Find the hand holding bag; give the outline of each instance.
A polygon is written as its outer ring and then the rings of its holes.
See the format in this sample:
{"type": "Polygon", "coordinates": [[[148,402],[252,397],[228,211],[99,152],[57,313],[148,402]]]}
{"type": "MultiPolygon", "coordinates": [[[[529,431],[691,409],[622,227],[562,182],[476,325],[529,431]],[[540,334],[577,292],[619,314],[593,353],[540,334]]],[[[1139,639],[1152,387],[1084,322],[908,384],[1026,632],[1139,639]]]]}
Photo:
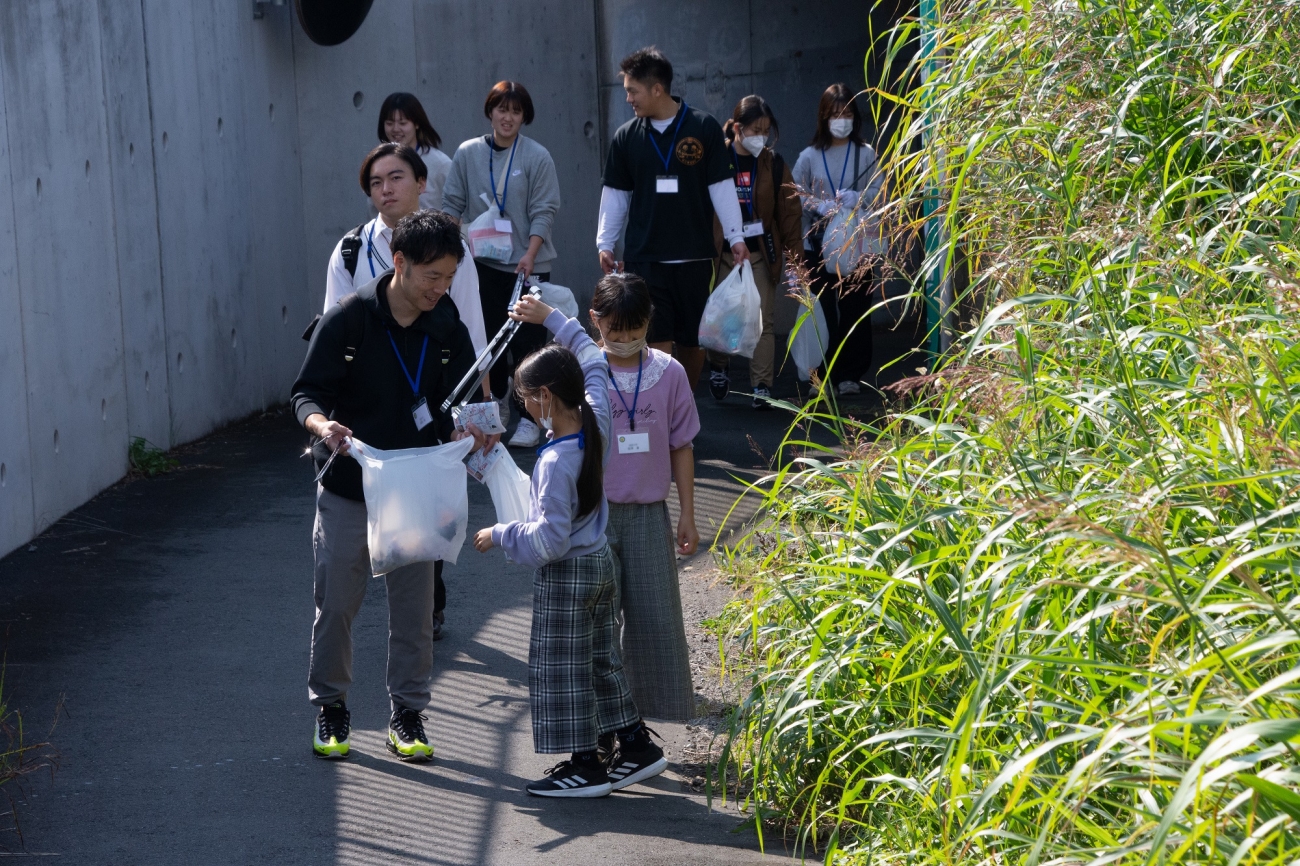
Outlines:
{"type": "Polygon", "coordinates": [[[710,295],[700,323],[699,346],[720,352],[752,358],[762,333],[761,299],[754,279],[751,262],[745,258],[710,295]]]}
{"type": "Polygon", "coordinates": [[[348,453],[360,463],[367,514],[367,538],[373,574],[377,576],[416,562],[443,560],[455,564],[466,535],[468,516],[467,477],[463,461],[475,442],[468,438],[440,446],[382,451],[352,437],[348,453]]]}

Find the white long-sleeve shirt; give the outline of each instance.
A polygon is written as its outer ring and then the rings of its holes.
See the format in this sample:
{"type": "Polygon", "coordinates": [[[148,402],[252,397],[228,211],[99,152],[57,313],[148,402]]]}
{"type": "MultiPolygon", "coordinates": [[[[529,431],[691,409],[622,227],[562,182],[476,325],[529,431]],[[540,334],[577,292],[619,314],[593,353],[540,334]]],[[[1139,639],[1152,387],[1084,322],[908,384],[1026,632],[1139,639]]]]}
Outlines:
{"type": "MultiPolygon", "coordinates": [[[[632,191],[614,189],[606,186],[602,190],[598,221],[597,248],[601,251],[613,251],[626,225],[632,191]]],[[[711,184],[708,188],[710,199],[729,244],[743,243],[743,219],[733,179],[711,184]]]]}
{"type": "MultiPolygon", "coordinates": [[[[342,254],[342,238],[336,245],[328,266],[324,310],[327,311],[341,299],[393,267],[390,246],[392,230],[380,217],[376,217],[361,228],[362,245],[358,255],[355,277],[347,271],[342,254]]],[[[457,270],[448,293],[457,307],[461,321],[465,324],[476,352],[482,352],[487,343],[481,305],[478,277],[469,249],[465,247],[465,255],[457,270]]]]}

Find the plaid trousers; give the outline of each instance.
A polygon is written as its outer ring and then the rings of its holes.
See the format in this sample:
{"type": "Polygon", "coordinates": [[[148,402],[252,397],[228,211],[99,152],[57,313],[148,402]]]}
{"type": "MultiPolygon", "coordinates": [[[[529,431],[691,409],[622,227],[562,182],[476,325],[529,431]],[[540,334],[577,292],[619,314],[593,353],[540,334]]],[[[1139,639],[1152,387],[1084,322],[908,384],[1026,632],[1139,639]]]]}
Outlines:
{"type": "Polygon", "coordinates": [[[633,697],[642,713],[651,718],[683,721],[695,716],[695,696],[679,586],[674,535],[665,501],[650,504],[609,503],[608,537],[619,563],[621,655],[633,697]]]}
{"type": "Polygon", "coordinates": [[[615,559],[607,545],[598,552],[547,564],[534,574],[533,614],[529,653],[529,681],[534,751],[549,754],[595,750],[599,735],[630,726],[640,719],[617,651],[615,615],[618,605],[615,559]]]}

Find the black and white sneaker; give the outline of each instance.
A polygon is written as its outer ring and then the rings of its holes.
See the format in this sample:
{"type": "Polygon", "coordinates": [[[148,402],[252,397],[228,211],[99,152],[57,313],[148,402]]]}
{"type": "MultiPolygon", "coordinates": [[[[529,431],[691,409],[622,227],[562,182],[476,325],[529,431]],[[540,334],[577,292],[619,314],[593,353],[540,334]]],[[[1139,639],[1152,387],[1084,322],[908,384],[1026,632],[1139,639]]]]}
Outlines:
{"type": "Polygon", "coordinates": [[[350,749],[349,739],[350,729],[350,715],[343,701],[338,701],[320,708],[313,740],[313,752],[320,757],[330,759],[341,759],[347,757],[350,749]]]}
{"type": "Polygon", "coordinates": [[[711,369],[709,381],[710,392],[714,399],[720,401],[725,400],[729,392],[730,381],[728,373],[726,369],[716,367],[711,369]]]}
{"type": "Polygon", "coordinates": [[[667,768],[668,763],[661,748],[652,741],[651,736],[654,732],[642,724],[633,735],[625,738],[620,736],[618,747],[606,762],[606,770],[613,790],[620,790],[662,773],[667,768]]]}
{"type": "Polygon", "coordinates": [[[769,401],[771,397],[771,392],[768,387],[760,385],[754,388],[752,392],[752,408],[759,411],[770,410],[773,408],[769,401]]]}
{"type": "Polygon", "coordinates": [[[400,760],[410,762],[419,762],[431,760],[434,748],[429,744],[421,722],[427,717],[411,709],[400,707],[393,712],[390,721],[387,746],[390,751],[397,755],[400,760]]]}
{"type": "Polygon", "coordinates": [[[597,798],[609,795],[613,788],[604,768],[599,761],[577,763],[571,760],[567,760],[547,770],[546,778],[527,784],[526,789],[528,794],[536,796],[562,798],[597,798]]]}

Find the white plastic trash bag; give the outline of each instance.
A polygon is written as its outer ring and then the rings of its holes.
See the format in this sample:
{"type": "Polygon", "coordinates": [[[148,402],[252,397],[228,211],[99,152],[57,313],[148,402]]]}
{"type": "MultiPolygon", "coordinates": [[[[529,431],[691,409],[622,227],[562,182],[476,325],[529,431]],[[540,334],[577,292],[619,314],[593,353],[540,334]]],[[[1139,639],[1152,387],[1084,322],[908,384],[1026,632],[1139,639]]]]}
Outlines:
{"type": "Polygon", "coordinates": [[[513,234],[509,221],[503,218],[496,204],[490,201],[487,193],[480,196],[487,205],[487,210],[465,227],[472,256],[477,259],[506,263],[511,259],[513,234]]]}
{"type": "Polygon", "coordinates": [[[542,293],[541,300],[549,306],[559,310],[566,316],[570,318],[578,318],[579,313],[578,306],[573,292],[568,288],[547,282],[537,284],[542,293]]]}
{"type": "Polygon", "coordinates": [[[505,446],[499,443],[485,455],[478,451],[472,455],[466,466],[468,473],[487,486],[495,508],[498,523],[524,522],[529,518],[531,478],[517,467],[505,446]]]}
{"type": "Polygon", "coordinates": [[[473,439],[468,438],[440,446],[382,451],[353,438],[349,452],[361,465],[367,513],[367,538],[373,575],[382,575],[406,565],[418,562],[442,560],[455,564],[466,535],[468,516],[467,483],[463,460],[473,446],[473,439]]]}
{"type": "Polygon", "coordinates": [[[788,346],[791,359],[795,365],[798,379],[805,382],[810,380],[812,370],[818,368],[823,363],[830,344],[829,328],[819,299],[814,296],[811,310],[803,309],[789,340],[788,346]]]}
{"type": "Polygon", "coordinates": [[[866,255],[883,255],[887,250],[887,245],[882,237],[879,221],[868,219],[868,203],[859,203],[852,206],[842,206],[832,215],[823,237],[822,251],[825,270],[828,274],[842,279],[852,274],[866,255]]]}
{"type": "Polygon", "coordinates": [[[751,263],[746,259],[718,285],[710,296],[700,322],[699,342],[702,347],[724,353],[752,357],[762,333],[761,300],[753,276],[751,263]]]}

